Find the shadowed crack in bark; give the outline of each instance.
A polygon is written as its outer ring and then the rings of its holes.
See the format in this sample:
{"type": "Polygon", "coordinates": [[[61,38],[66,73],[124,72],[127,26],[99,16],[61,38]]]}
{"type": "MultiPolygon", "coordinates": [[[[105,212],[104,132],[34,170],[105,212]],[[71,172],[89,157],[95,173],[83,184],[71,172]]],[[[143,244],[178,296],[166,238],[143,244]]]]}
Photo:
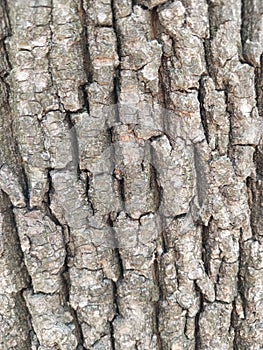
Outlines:
{"type": "Polygon", "coordinates": [[[209,133],[207,117],[205,108],[204,107],[204,82],[202,77],[199,81],[198,100],[199,100],[200,110],[200,114],[202,123],[207,144],[209,144],[209,133]]]}
{"type": "MultiPolygon", "coordinates": [[[[21,298],[21,303],[17,299],[17,304],[21,305],[22,309],[16,310],[19,314],[18,317],[22,317],[26,322],[28,337],[27,342],[28,340],[27,348],[31,347],[32,333],[35,339],[38,339],[34,331],[32,323],[32,316],[26,304],[23,294],[24,291],[28,289],[33,289],[32,284],[32,280],[30,275],[27,269],[25,262],[24,254],[21,248],[21,244],[18,232],[18,229],[14,212],[14,208],[12,205],[8,195],[1,191],[0,195],[2,196],[3,200],[6,204],[6,207],[10,228],[12,232],[9,233],[12,234],[12,238],[9,239],[15,241],[15,246],[12,247],[12,251],[16,253],[16,262],[19,258],[20,264],[23,268],[19,271],[22,280],[23,278],[26,285],[26,287],[22,288],[17,294],[15,299],[21,298]],[[31,333],[31,341],[29,337],[31,333]]],[[[26,325],[21,324],[22,329],[26,325]]],[[[20,344],[21,350],[23,345],[24,344],[20,344]]],[[[12,261],[10,259],[10,264],[12,261]]],[[[19,321],[22,322],[22,320],[19,321]]]]}
{"type": "Polygon", "coordinates": [[[260,67],[255,68],[255,87],[257,106],[259,114],[260,117],[263,118],[263,52],[260,58],[260,67]]]}
{"type": "Polygon", "coordinates": [[[201,314],[203,313],[204,309],[204,300],[203,296],[201,292],[195,282],[195,289],[198,291],[200,303],[199,305],[199,309],[195,317],[195,350],[201,350],[202,348],[201,336],[200,331],[200,323],[199,325],[201,314]]]}
{"type": "Polygon", "coordinates": [[[162,339],[159,327],[159,322],[160,304],[160,300],[163,300],[163,293],[160,279],[159,262],[161,258],[162,257],[159,257],[157,252],[155,252],[155,256],[153,264],[153,274],[154,280],[158,289],[159,295],[159,300],[153,302],[153,314],[154,330],[157,337],[157,342],[158,350],[164,350],[162,339]]]}

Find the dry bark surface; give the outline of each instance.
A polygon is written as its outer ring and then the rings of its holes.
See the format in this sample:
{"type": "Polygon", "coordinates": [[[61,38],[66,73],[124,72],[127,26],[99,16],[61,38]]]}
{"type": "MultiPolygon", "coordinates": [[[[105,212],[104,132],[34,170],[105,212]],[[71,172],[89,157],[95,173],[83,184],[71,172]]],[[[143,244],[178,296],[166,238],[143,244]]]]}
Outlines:
{"type": "Polygon", "coordinates": [[[263,120],[263,2],[258,0],[1,0],[0,5],[0,331],[0,348],[4,350],[163,350],[261,350],[263,346],[263,148],[262,140],[263,120]]]}

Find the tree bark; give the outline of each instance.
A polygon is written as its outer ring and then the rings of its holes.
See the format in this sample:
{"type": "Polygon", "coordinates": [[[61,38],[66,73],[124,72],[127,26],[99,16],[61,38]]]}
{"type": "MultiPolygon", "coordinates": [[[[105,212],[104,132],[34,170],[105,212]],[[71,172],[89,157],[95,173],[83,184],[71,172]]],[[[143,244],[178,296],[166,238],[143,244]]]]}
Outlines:
{"type": "Polygon", "coordinates": [[[0,348],[6,350],[69,350],[92,349],[101,350],[262,349],[263,339],[263,182],[262,120],[263,114],[263,7],[262,0],[21,0],[0,0],[0,143],[0,281],[0,348]]]}

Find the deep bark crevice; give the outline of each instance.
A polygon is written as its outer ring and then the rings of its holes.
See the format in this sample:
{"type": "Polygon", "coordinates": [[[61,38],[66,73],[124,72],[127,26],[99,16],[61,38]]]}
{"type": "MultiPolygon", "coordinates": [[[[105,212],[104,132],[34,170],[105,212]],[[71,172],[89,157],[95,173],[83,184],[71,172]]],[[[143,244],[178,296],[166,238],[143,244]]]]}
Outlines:
{"type": "Polygon", "coordinates": [[[93,176],[93,175],[89,170],[85,171],[86,175],[86,179],[85,190],[86,197],[91,209],[93,217],[95,214],[95,210],[90,194],[91,180],[93,176]]]}
{"type": "Polygon", "coordinates": [[[47,171],[47,182],[48,186],[47,190],[43,203],[46,213],[46,214],[51,220],[54,224],[58,226],[63,227],[63,226],[56,217],[53,213],[50,206],[51,206],[51,197],[54,192],[54,189],[52,183],[51,171],[55,170],[53,168],[49,168],[47,171]]]}
{"type": "Polygon", "coordinates": [[[158,11],[158,6],[152,8],[151,13],[151,23],[153,39],[159,41],[159,37],[158,32],[159,34],[159,27],[158,29],[159,23],[158,14],[157,9],[158,11]]]}
{"type": "Polygon", "coordinates": [[[200,323],[200,318],[204,310],[204,297],[202,293],[196,284],[195,282],[195,288],[199,296],[199,309],[195,317],[195,328],[194,333],[195,337],[194,338],[195,342],[194,349],[197,350],[201,350],[202,348],[202,339],[200,330],[200,326],[199,321],[200,323]]]}
{"type": "Polygon", "coordinates": [[[204,93],[204,81],[202,77],[201,78],[199,81],[198,97],[200,109],[201,122],[202,122],[204,132],[207,144],[209,144],[209,131],[207,118],[207,114],[206,110],[204,106],[205,97],[204,93]]]}
{"type": "Polygon", "coordinates": [[[67,123],[70,134],[71,147],[72,153],[72,169],[76,174],[78,179],[80,179],[80,174],[81,174],[79,162],[79,143],[78,138],[77,131],[71,117],[71,113],[67,113],[65,117],[65,122],[67,123]]]}
{"type": "MultiPolygon", "coordinates": [[[[114,315],[113,319],[110,321],[109,320],[110,332],[110,338],[111,342],[112,350],[116,350],[115,341],[114,326],[114,322],[116,318],[121,316],[119,309],[118,300],[119,296],[118,295],[118,282],[123,278],[123,274],[122,261],[120,257],[119,258],[119,264],[121,268],[121,270],[119,278],[117,282],[112,281],[113,297],[113,305],[115,314],[114,315]]],[[[116,254],[119,254],[119,250],[117,249],[115,249],[116,254]]]]}
{"type": "Polygon", "coordinates": [[[122,173],[120,177],[118,173],[117,177],[115,173],[113,174],[113,178],[115,178],[117,180],[119,193],[122,204],[122,208],[125,212],[126,195],[125,197],[125,179],[123,174],[122,173]]]}
{"type": "Polygon", "coordinates": [[[238,263],[239,269],[238,267],[237,282],[237,288],[242,304],[244,315],[245,320],[246,318],[247,302],[245,294],[246,284],[246,280],[245,276],[246,268],[245,255],[244,248],[243,233],[242,229],[240,229],[239,246],[239,254],[238,263]]]}
{"type": "Polygon", "coordinates": [[[118,27],[118,19],[116,14],[115,5],[115,0],[111,0],[112,22],[112,28],[116,38],[116,45],[117,45],[116,49],[119,61],[118,65],[115,69],[113,80],[113,89],[112,93],[113,103],[113,109],[116,120],[116,122],[120,122],[119,107],[119,96],[121,89],[121,74],[122,52],[122,40],[121,33],[118,27]]]}
{"type": "Polygon", "coordinates": [[[124,268],[121,254],[120,249],[121,248],[119,243],[118,238],[115,233],[114,226],[114,222],[111,216],[111,214],[109,214],[107,221],[107,223],[111,229],[112,236],[113,242],[113,253],[117,259],[118,263],[119,272],[119,276],[117,282],[113,286],[117,288],[113,290],[116,296],[118,293],[118,289],[117,289],[119,282],[120,284],[124,277],[124,268]]]}
{"type": "Polygon", "coordinates": [[[260,58],[260,67],[255,68],[255,86],[256,100],[258,111],[260,117],[263,118],[263,52],[260,58]]]}
{"type": "Polygon", "coordinates": [[[160,301],[163,300],[163,292],[161,283],[160,278],[160,270],[159,272],[160,266],[160,261],[161,257],[159,257],[157,252],[155,252],[155,256],[153,264],[153,279],[158,289],[159,296],[158,300],[153,302],[153,326],[157,339],[157,344],[158,350],[164,350],[159,324],[160,305],[160,301]]]}
{"type": "Polygon", "coordinates": [[[69,303],[69,310],[72,316],[74,321],[73,321],[76,328],[76,335],[78,342],[77,350],[88,350],[84,345],[84,338],[82,328],[80,323],[78,319],[78,316],[76,310],[75,311],[69,303]]]}
{"type": "Polygon", "coordinates": [[[162,105],[164,109],[164,113],[163,120],[167,119],[165,118],[166,108],[168,111],[174,109],[174,107],[170,94],[172,90],[171,87],[171,80],[169,75],[169,71],[168,62],[169,58],[165,56],[164,57],[164,53],[161,58],[161,64],[159,70],[159,93],[158,95],[160,104],[162,105]]]}
{"type": "Polygon", "coordinates": [[[259,200],[260,200],[260,193],[258,193],[257,184],[257,183],[252,177],[248,177],[246,180],[247,192],[248,200],[248,204],[250,211],[250,222],[252,234],[255,239],[257,236],[257,217],[258,209],[260,213],[261,212],[259,200]]]}
{"type": "Polygon", "coordinates": [[[242,49],[242,57],[244,60],[244,49],[245,43],[247,38],[246,37],[247,32],[246,28],[247,16],[247,11],[246,4],[245,0],[241,0],[241,19],[240,34],[242,49]]]}
{"type": "Polygon", "coordinates": [[[227,155],[228,157],[231,161],[233,164],[233,149],[232,144],[233,146],[233,118],[235,118],[234,114],[233,113],[233,107],[232,103],[230,99],[229,92],[229,88],[228,83],[225,87],[224,92],[225,99],[226,111],[228,117],[229,123],[228,142],[227,151],[227,155]]]}
{"type": "Polygon", "coordinates": [[[90,111],[90,106],[88,94],[88,89],[89,85],[93,82],[93,67],[90,55],[89,42],[89,34],[88,27],[89,27],[87,14],[85,10],[84,4],[84,0],[80,1],[79,13],[80,21],[83,29],[81,39],[82,37],[83,59],[83,67],[86,75],[87,81],[87,82],[83,84],[80,88],[80,92],[81,91],[84,104],[84,111],[86,108],[86,110],[89,115],[90,111]]]}
{"type": "Polygon", "coordinates": [[[209,241],[211,232],[211,228],[213,217],[211,216],[210,218],[207,226],[203,225],[202,225],[201,229],[202,243],[202,259],[205,271],[208,277],[210,274],[210,269],[209,265],[210,261],[210,254],[209,241]]]}
{"type": "Polygon", "coordinates": [[[239,349],[239,345],[238,341],[240,334],[239,336],[238,326],[238,322],[239,322],[238,318],[238,314],[236,308],[236,297],[235,299],[232,303],[231,321],[230,323],[229,334],[231,331],[231,327],[234,331],[233,348],[233,350],[237,350],[239,349]]]}
{"type": "Polygon", "coordinates": [[[7,35],[7,37],[12,35],[12,28],[10,18],[10,12],[9,7],[8,0],[2,0],[2,4],[1,5],[3,9],[4,15],[5,26],[7,29],[6,37],[7,35]]]}
{"type": "Polygon", "coordinates": [[[154,212],[157,212],[161,204],[162,198],[162,192],[163,192],[158,180],[158,176],[157,169],[151,163],[150,168],[150,190],[153,194],[154,200],[154,212]]]}
{"type": "MultiPolygon", "coordinates": [[[[84,70],[86,74],[87,78],[87,83],[89,84],[93,82],[93,67],[90,55],[89,44],[89,35],[88,28],[89,24],[88,22],[88,18],[84,5],[84,0],[81,0],[80,2],[79,15],[83,30],[82,35],[83,46],[82,44],[83,50],[83,58],[84,70]]],[[[88,101],[87,96],[85,93],[85,88],[84,91],[84,97],[86,97],[84,100],[88,105],[88,101]]]]}
{"type": "Polygon", "coordinates": [[[205,39],[203,44],[204,48],[204,56],[206,64],[206,68],[208,75],[208,76],[212,78],[214,82],[216,82],[216,78],[214,70],[214,67],[212,59],[211,44],[210,40],[209,39],[205,39]]]}
{"type": "Polygon", "coordinates": [[[110,332],[111,349],[112,348],[111,350],[115,350],[116,348],[115,343],[114,328],[114,327],[112,322],[109,322],[110,332]]]}

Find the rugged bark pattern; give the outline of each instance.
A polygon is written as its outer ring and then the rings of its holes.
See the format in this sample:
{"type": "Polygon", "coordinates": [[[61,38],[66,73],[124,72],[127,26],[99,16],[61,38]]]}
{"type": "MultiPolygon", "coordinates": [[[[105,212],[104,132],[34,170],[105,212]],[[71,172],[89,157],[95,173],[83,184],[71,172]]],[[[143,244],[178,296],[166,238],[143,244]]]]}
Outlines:
{"type": "Polygon", "coordinates": [[[262,143],[263,81],[263,9],[261,0],[136,0],[2,0],[0,4],[0,127],[0,223],[0,275],[1,279],[0,306],[0,348],[6,350],[94,349],[98,350],[263,349],[263,251],[262,246],[263,206],[263,147],[262,143]]]}

